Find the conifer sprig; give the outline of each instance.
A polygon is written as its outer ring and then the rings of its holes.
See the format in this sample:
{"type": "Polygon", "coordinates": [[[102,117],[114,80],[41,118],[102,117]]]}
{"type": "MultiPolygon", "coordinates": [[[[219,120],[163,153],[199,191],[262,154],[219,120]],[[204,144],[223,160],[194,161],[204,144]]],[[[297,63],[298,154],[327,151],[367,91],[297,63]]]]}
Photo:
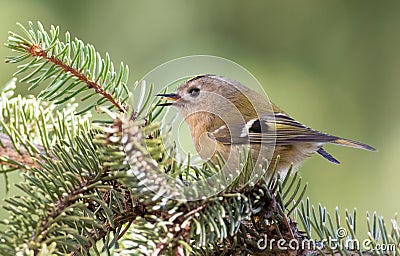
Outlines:
{"type": "Polygon", "coordinates": [[[24,37],[13,32],[9,32],[8,42],[4,44],[13,51],[20,55],[7,57],[6,63],[14,63],[25,62],[18,66],[17,76],[25,72],[28,74],[19,81],[31,83],[30,89],[35,88],[47,80],[50,80],[46,88],[38,95],[49,101],[56,101],[57,105],[63,103],[78,95],[82,96],[81,100],[85,101],[92,97],[97,96],[97,100],[81,111],[84,112],[96,106],[103,105],[109,103],[119,111],[124,112],[126,107],[125,105],[128,95],[127,83],[129,72],[128,67],[122,63],[118,72],[115,70],[114,65],[111,61],[108,52],[104,60],[95,50],[93,46],[89,44],[85,44],[80,40],[76,38],[73,41],[68,31],[65,35],[65,42],[62,42],[59,37],[59,28],[52,25],[49,34],[40,22],[38,22],[36,28],[31,21],[28,28],[18,24],[24,33],[24,37]],[[27,59],[32,59],[26,63],[27,59]]]}

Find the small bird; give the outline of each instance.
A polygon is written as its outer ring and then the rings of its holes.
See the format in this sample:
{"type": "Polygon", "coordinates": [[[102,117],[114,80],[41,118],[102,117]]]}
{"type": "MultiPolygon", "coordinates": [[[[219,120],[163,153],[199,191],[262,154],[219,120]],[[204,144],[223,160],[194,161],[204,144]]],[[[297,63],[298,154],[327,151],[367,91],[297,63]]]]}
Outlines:
{"type": "Polygon", "coordinates": [[[238,162],[238,154],[233,152],[238,150],[238,145],[250,145],[254,164],[269,160],[268,171],[275,167],[283,176],[291,166],[296,169],[308,157],[315,153],[338,165],[339,161],[323,149],[323,144],[330,143],[372,151],[376,151],[373,147],[359,142],[319,132],[308,127],[298,122],[274,104],[269,102],[267,98],[236,81],[217,75],[205,74],[189,79],[180,86],[175,93],[156,94],[169,101],[157,105],[162,106],[171,106],[176,107],[185,120],[189,128],[197,151],[203,160],[216,161],[216,155],[222,156],[225,160],[235,158],[238,162]]]}

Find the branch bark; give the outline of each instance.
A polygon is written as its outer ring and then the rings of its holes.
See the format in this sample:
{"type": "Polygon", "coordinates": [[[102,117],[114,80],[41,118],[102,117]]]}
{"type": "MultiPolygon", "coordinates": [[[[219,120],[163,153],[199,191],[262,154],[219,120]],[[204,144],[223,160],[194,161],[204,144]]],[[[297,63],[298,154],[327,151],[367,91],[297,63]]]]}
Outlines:
{"type": "MultiPolygon", "coordinates": [[[[6,134],[0,133],[0,165],[5,166],[12,168],[17,168],[17,167],[21,168],[22,166],[27,169],[30,169],[34,167],[40,167],[36,160],[32,158],[32,157],[23,146],[19,146],[18,150],[17,150],[11,140],[6,134]]],[[[40,152],[40,153],[45,154],[43,147],[37,144],[36,147],[40,152]]],[[[38,157],[39,155],[34,156],[38,157]]]]}

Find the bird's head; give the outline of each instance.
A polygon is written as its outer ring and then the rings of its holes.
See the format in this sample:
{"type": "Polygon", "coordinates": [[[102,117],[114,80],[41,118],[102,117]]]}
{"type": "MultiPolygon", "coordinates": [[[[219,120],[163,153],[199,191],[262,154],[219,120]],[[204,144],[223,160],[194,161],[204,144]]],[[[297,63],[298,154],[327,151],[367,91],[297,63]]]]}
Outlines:
{"type": "Polygon", "coordinates": [[[156,95],[164,98],[169,101],[162,103],[158,106],[171,106],[175,107],[185,116],[192,113],[199,112],[210,112],[218,115],[237,108],[239,104],[243,104],[246,100],[245,94],[251,90],[237,82],[221,76],[211,75],[200,75],[188,80],[181,85],[174,93],[160,94],[156,95]]]}

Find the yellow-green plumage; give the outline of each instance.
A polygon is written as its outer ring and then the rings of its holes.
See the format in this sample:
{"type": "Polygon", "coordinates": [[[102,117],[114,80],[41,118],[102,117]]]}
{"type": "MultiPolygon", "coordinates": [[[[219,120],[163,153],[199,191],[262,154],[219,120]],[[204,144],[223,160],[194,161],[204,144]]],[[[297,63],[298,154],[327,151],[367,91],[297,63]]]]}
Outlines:
{"type": "Polygon", "coordinates": [[[179,87],[175,96],[175,101],[171,106],[176,106],[183,116],[190,129],[197,151],[203,159],[213,159],[218,153],[227,159],[232,152],[235,145],[250,144],[253,154],[265,154],[261,149],[275,146],[270,165],[274,167],[278,154],[280,158],[277,168],[281,173],[287,171],[292,164],[296,167],[306,158],[317,152],[332,163],[339,163],[336,159],[324,150],[322,146],[326,143],[330,143],[367,150],[375,150],[374,148],[362,143],[323,133],[312,129],[296,121],[285,112],[272,103],[267,102],[265,97],[237,82],[224,77],[212,75],[202,75],[189,80],[179,87]],[[193,88],[197,90],[193,95],[193,88]]]}

